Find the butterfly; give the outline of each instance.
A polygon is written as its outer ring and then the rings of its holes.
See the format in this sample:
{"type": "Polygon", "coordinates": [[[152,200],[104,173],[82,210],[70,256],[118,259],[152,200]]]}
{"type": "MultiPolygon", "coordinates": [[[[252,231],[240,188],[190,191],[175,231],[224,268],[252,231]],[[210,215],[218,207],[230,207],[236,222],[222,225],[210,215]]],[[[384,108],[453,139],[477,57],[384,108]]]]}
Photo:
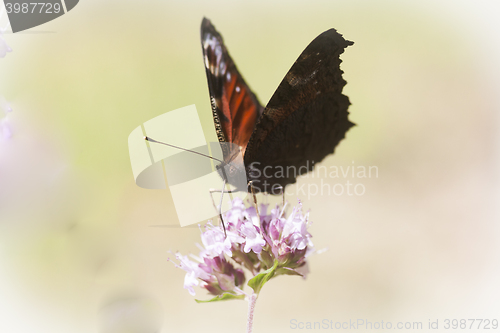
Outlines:
{"type": "Polygon", "coordinates": [[[340,54],[354,42],[346,40],[334,29],[327,30],[314,39],[299,56],[274,93],[264,109],[238,70],[225,45],[222,37],[209,20],[204,18],[201,25],[201,41],[216,134],[220,143],[229,143],[231,148],[223,149],[224,164],[233,163],[238,156],[243,156],[243,161],[229,171],[228,179],[234,178],[234,174],[244,172],[249,183],[248,188],[238,190],[254,191],[275,194],[283,193],[285,186],[296,182],[297,176],[313,170],[314,165],[333,152],[346,133],[354,124],[348,120],[349,98],[341,93],[346,82],[342,77],[340,54]]]}

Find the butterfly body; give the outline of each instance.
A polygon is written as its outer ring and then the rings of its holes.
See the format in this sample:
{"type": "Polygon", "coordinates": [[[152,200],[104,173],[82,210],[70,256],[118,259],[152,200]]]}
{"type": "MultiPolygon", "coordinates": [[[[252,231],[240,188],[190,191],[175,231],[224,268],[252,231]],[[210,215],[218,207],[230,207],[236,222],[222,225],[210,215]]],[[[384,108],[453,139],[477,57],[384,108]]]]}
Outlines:
{"type": "MultiPolygon", "coordinates": [[[[338,143],[344,138],[347,131],[353,124],[348,119],[348,107],[350,103],[348,97],[342,94],[342,90],[346,83],[342,76],[340,55],[346,47],[353,44],[345,39],[333,29],[328,30],[321,34],[310,43],[295,62],[278,87],[265,108],[259,102],[238,71],[224,44],[221,36],[215,29],[208,19],[203,19],[201,30],[202,45],[215,127],[218,138],[221,143],[231,143],[223,146],[224,162],[241,166],[232,168],[235,174],[244,172],[256,191],[278,194],[289,184],[295,183],[297,176],[313,170],[314,165],[333,152],[338,143]],[[242,164],[235,160],[240,152],[243,157],[242,164]]],[[[230,180],[232,175],[227,175],[230,180]]]]}

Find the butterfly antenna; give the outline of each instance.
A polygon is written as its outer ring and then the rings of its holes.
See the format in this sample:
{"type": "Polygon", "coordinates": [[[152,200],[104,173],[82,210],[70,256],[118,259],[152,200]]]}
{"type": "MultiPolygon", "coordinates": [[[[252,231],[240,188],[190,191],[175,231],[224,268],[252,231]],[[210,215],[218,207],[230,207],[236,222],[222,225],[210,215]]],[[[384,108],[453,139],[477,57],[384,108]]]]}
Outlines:
{"type": "Polygon", "coordinates": [[[257,200],[256,195],[254,190],[253,181],[254,180],[252,180],[247,183],[250,185],[251,191],[253,198],[254,204],[256,211],[257,216],[259,219],[259,223],[260,221],[260,214],[258,208],[257,200]]]}
{"type": "Polygon", "coordinates": [[[174,148],[189,152],[203,156],[219,162],[222,163],[224,162],[220,160],[211,156],[201,153],[191,150],[177,146],[170,144],[169,144],[155,140],[147,136],[144,136],[144,139],[147,141],[164,145],[174,148]]]}
{"type": "MultiPolygon", "coordinates": [[[[169,144],[155,140],[147,136],[144,136],[144,139],[147,141],[164,145],[174,148],[193,153],[202,156],[206,157],[219,162],[223,165],[224,162],[218,159],[208,155],[191,150],[177,146],[170,144],[169,144]]],[[[218,210],[221,223],[223,227],[225,237],[227,237],[226,229],[223,220],[221,211],[223,198],[224,190],[226,182],[226,179],[224,171],[223,171],[224,175],[223,184],[223,189],[221,193],[220,205],[218,210]]]]}

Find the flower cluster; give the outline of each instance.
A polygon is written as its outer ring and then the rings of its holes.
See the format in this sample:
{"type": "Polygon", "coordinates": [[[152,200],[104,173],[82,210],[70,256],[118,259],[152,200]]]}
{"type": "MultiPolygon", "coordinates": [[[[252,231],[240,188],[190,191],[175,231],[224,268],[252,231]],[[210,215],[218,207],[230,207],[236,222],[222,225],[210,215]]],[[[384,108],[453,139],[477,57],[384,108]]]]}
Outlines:
{"type": "MultiPolygon", "coordinates": [[[[4,58],[7,53],[7,52],[11,52],[12,50],[7,44],[3,37],[3,33],[5,32],[6,28],[0,26],[0,58],[4,58]]],[[[0,7],[0,25],[3,15],[3,9],[4,8],[0,7]]]]}
{"type": "MultiPolygon", "coordinates": [[[[0,138],[7,139],[12,136],[12,131],[9,123],[7,117],[8,113],[12,111],[9,105],[1,95],[0,98],[0,138]]],[[[6,28],[1,26],[2,19],[4,14],[2,5],[0,8],[0,58],[5,57],[6,53],[13,51],[7,44],[3,37],[3,33],[5,32],[6,28]]]]}
{"type": "Polygon", "coordinates": [[[209,222],[201,236],[202,242],[201,251],[198,257],[192,256],[195,262],[177,252],[176,257],[180,264],[176,266],[186,271],[184,287],[194,296],[194,286],[202,286],[219,299],[242,298],[247,294],[242,290],[245,280],[244,268],[254,276],[247,284],[254,289],[254,293],[258,293],[263,284],[271,278],[281,274],[303,276],[307,273],[306,264],[306,257],[311,254],[314,250],[310,235],[307,230],[309,225],[308,214],[303,214],[301,203],[294,207],[289,215],[285,214],[286,205],[283,207],[277,206],[268,213],[268,205],[260,205],[258,212],[254,206],[247,207],[240,198],[236,198],[232,203],[232,207],[223,217],[226,235],[221,226],[214,226],[209,222]]]}
{"type": "Polygon", "coordinates": [[[0,142],[2,138],[5,139],[9,139],[12,135],[12,130],[10,124],[8,120],[8,113],[12,112],[12,109],[2,96],[0,96],[0,142]],[[1,115],[4,114],[4,116],[1,115]]]}

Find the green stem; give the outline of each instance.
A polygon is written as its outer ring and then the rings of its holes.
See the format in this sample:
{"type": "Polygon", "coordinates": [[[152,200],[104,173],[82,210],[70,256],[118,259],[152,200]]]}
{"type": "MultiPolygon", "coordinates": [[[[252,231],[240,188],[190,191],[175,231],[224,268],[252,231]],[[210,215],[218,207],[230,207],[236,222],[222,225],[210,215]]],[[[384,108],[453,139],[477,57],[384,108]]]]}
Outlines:
{"type": "Polygon", "coordinates": [[[249,304],[248,309],[247,330],[247,333],[252,333],[253,319],[254,312],[256,300],[258,295],[254,293],[253,293],[249,296],[248,300],[249,304]]]}

